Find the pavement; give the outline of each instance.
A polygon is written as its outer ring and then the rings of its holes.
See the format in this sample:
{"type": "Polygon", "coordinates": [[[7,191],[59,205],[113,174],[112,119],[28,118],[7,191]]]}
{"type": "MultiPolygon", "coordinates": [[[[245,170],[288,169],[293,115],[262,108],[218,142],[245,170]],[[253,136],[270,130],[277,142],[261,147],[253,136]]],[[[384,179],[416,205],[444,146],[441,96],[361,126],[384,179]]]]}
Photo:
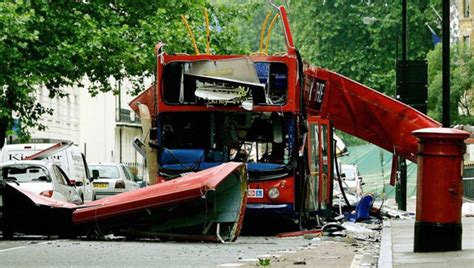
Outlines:
{"type": "Polygon", "coordinates": [[[474,259],[474,217],[462,217],[463,232],[462,237],[462,251],[419,253],[414,253],[414,231],[415,219],[403,220],[395,220],[393,219],[384,221],[384,227],[382,233],[382,238],[379,258],[378,263],[378,268],[393,267],[428,267],[432,268],[439,267],[473,267],[474,259]]]}

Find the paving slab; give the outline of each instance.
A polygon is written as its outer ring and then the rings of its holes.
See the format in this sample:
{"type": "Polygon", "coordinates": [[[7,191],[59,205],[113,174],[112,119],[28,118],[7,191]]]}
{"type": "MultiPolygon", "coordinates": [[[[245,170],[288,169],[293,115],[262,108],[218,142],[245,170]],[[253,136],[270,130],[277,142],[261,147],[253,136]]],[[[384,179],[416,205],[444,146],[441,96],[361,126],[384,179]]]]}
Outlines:
{"type": "Polygon", "coordinates": [[[428,267],[432,268],[439,267],[472,267],[474,260],[474,217],[462,217],[463,230],[462,241],[462,250],[458,251],[419,253],[414,253],[414,231],[415,219],[403,220],[388,220],[384,222],[384,229],[382,233],[382,237],[381,248],[379,258],[378,267],[428,267]]]}

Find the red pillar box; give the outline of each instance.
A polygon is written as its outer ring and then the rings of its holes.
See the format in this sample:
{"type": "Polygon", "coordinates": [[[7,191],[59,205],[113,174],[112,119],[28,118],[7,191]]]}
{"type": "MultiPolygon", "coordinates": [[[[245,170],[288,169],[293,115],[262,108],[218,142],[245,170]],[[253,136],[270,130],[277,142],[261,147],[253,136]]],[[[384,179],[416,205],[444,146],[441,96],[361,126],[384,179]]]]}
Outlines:
{"type": "Polygon", "coordinates": [[[463,155],[466,148],[464,140],[469,137],[469,132],[448,128],[426,128],[411,132],[419,140],[418,151],[417,198],[414,248],[414,252],[425,252],[461,250],[462,238],[461,212],[463,189],[462,175],[463,155]]]}

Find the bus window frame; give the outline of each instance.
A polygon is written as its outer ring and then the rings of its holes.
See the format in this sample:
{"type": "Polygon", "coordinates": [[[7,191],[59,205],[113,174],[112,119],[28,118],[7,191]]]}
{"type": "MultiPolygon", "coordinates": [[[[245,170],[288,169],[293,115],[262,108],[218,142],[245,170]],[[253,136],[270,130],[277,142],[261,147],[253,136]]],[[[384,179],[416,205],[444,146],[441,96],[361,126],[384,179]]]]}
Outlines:
{"type": "Polygon", "coordinates": [[[159,108],[158,113],[163,112],[194,111],[245,111],[244,109],[238,106],[218,106],[177,104],[167,103],[163,97],[163,84],[162,82],[164,66],[173,62],[194,62],[210,60],[211,61],[244,57],[248,57],[255,62],[274,62],[286,64],[287,69],[287,84],[286,103],[283,105],[254,105],[252,112],[261,112],[265,111],[272,112],[291,112],[296,113],[300,112],[300,101],[299,103],[300,94],[297,71],[298,66],[297,59],[291,56],[266,56],[254,55],[250,56],[234,55],[173,55],[163,54],[159,60],[157,77],[158,85],[154,88],[157,92],[157,105],[159,108]]]}

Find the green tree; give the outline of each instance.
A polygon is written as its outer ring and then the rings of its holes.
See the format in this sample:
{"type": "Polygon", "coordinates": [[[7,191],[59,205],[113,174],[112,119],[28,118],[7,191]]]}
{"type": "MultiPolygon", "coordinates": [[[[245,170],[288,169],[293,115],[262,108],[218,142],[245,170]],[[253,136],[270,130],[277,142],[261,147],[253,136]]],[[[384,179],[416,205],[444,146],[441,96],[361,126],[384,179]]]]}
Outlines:
{"type": "MultiPolygon", "coordinates": [[[[389,0],[375,1],[360,0],[354,1],[332,0],[328,1],[314,1],[310,3],[306,1],[291,1],[291,16],[296,44],[300,49],[303,57],[316,65],[333,70],[388,95],[395,96],[395,62],[397,58],[401,58],[401,1],[393,1],[389,0]]],[[[430,32],[424,23],[436,21],[435,15],[430,6],[441,7],[439,0],[414,0],[408,2],[408,59],[425,59],[427,53],[432,47],[430,32]]]]}
{"type": "MultiPolygon", "coordinates": [[[[463,46],[452,46],[451,51],[451,70],[450,93],[450,113],[451,125],[462,124],[467,124],[474,125],[474,120],[473,114],[474,104],[474,59],[469,49],[467,52],[463,46]]],[[[438,44],[435,49],[429,52],[427,57],[429,69],[428,71],[429,87],[429,99],[428,104],[429,116],[439,121],[441,120],[442,114],[442,45],[438,44]]]]}
{"type": "MultiPolygon", "coordinates": [[[[232,7],[241,10],[239,16],[232,24],[235,28],[238,34],[237,37],[240,46],[244,52],[251,53],[259,52],[260,47],[261,31],[265,18],[270,11],[270,16],[266,24],[263,39],[263,52],[267,52],[265,49],[268,35],[268,30],[275,15],[278,13],[276,9],[269,4],[268,1],[256,0],[211,0],[215,5],[232,7]]],[[[278,17],[272,29],[270,36],[268,47],[268,54],[272,54],[276,52],[286,52],[286,47],[284,41],[284,34],[283,29],[281,26],[281,18],[278,17]]],[[[285,5],[285,1],[281,0],[274,0],[275,5],[285,5]]]]}
{"type": "MultiPolygon", "coordinates": [[[[93,84],[88,89],[91,94],[113,90],[108,80],[111,76],[118,80],[125,77],[134,78],[134,92],[140,91],[143,78],[152,74],[155,60],[153,50],[156,43],[160,41],[167,43],[166,50],[172,52],[184,52],[193,53],[192,46],[180,17],[183,13],[188,19],[203,53],[205,44],[204,9],[208,10],[211,18],[212,34],[211,43],[214,53],[223,54],[237,53],[242,51],[236,39],[235,28],[231,22],[241,16],[242,10],[226,6],[211,6],[206,0],[178,1],[154,0],[144,4],[139,1],[128,0],[90,1],[18,1],[13,2],[0,1],[0,125],[11,124],[12,113],[16,113],[21,120],[23,133],[27,135],[27,129],[32,127],[45,128],[37,122],[41,116],[52,111],[43,107],[35,98],[34,92],[40,87],[48,88],[50,97],[65,95],[61,90],[62,86],[80,85],[80,82],[86,75],[93,84]]],[[[5,131],[0,126],[0,140],[4,141],[5,131]]]]}

